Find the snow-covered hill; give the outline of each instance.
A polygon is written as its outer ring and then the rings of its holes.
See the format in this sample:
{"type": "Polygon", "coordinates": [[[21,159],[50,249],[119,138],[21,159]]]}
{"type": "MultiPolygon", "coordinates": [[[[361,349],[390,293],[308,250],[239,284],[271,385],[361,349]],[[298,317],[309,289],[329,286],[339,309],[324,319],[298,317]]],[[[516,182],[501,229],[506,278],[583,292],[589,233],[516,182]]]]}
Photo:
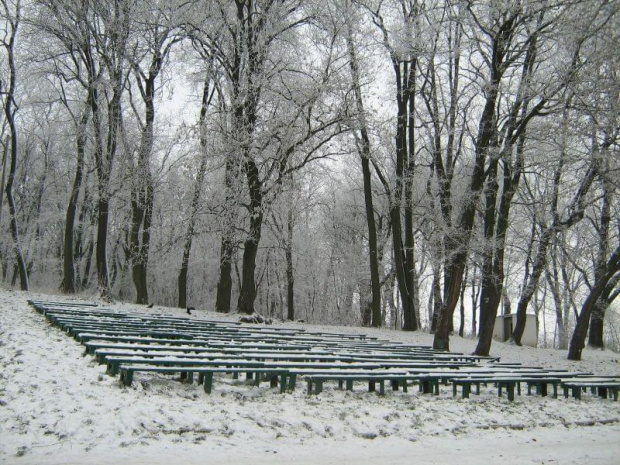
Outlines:
{"type": "MultiPolygon", "coordinates": [[[[481,463],[566,463],[613,464],[620,455],[620,403],[587,396],[582,400],[518,396],[512,404],[505,397],[497,398],[492,388],[469,399],[453,398],[450,389],[443,388],[440,396],[421,395],[414,388],[408,393],[388,391],[385,397],[369,393],[361,385],[353,392],[338,391],[328,384],[321,395],[308,397],[302,385],[294,393],[282,394],[264,385],[258,388],[227,380],[217,381],[213,395],[206,395],[199,386],[182,384],[174,380],[140,374],[131,388],[122,388],[77,342],[51,325],[28,305],[26,299],[58,300],[64,297],[0,290],[0,463],[13,464],[186,464],[231,462],[325,464],[411,462],[475,464],[481,463]]],[[[568,362],[565,352],[494,344],[492,352],[507,361],[620,376],[620,355],[609,351],[585,351],[583,362],[568,362]]],[[[368,334],[404,342],[431,345],[432,337],[426,334],[341,327],[337,331],[368,334]]],[[[476,341],[452,338],[452,351],[472,352],[476,341]]],[[[198,310],[192,318],[235,318],[198,310]]],[[[151,311],[182,315],[184,311],[154,307],[151,311]]],[[[114,304],[117,308],[148,311],[129,304],[114,304]]],[[[326,328],[310,325],[302,325],[309,330],[326,328]]],[[[295,326],[290,323],[275,323],[284,326],[295,326]]]]}

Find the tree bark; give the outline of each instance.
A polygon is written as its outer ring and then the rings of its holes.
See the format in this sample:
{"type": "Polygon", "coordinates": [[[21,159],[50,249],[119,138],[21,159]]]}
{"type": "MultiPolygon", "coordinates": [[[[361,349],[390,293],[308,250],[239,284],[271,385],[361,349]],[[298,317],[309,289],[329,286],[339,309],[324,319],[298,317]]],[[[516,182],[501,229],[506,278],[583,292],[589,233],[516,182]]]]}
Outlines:
{"type": "Polygon", "coordinates": [[[71,294],[76,293],[75,252],[75,243],[74,239],[75,227],[75,220],[79,193],[82,185],[83,180],[85,157],[86,135],[86,131],[89,119],[90,104],[88,102],[82,116],[77,126],[76,149],[77,156],[76,161],[76,168],[74,180],[67,208],[65,220],[64,242],[63,255],[63,276],[60,287],[61,292],[71,294]]]}
{"type": "Polygon", "coordinates": [[[17,110],[15,103],[15,92],[17,79],[15,61],[15,43],[17,32],[21,18],[21,5],[18,0],[14,14],[12,18],[7,17],[8,29],[8,40],[3,43],[6,50],[9,72],[9,85],[4,97],[4,112],[9,131],[9,135],[10,149],[9,153],[10,159],[9,171],[5,187],[5,191],[9,208],[10,220],[10,229],[12,238],[17,270],[18,270],[21,290],[27,291],[29,286],[27,269],[21,247],[19,229],[17,221],[17,209],[13,194],[13,186],[16,174],[18,159],[18,139],[17,128],[15,120],[15,114],[17,110]]]}
{"type": "Polygon", "coordinates": [[[579,314],[573,335],[571,339],[568,355],[568,359],[577,361],[581,360],[582,351],[585,345],[591,315],[596,305],[598,300],[603,293],[608,283],[616,274],[620,272],[620,244],[613,253],[606,264],[605,271],[599,276],[584,303],[579,314]]]}
{"type": "Polygon", "coordinates": [[[295,280],[293,262],[293,234],[294,230],[293,213],[292,207],[288,210],[287,227],[287,236],[285,252],[287,285],[287,319],[291,321],[295,320],[294,289],[294,282],[295,280]]]}
{"type": "Polygon", "coordinates": [[[361,89],[358,60],[352,37],[351,22],[347,20],[347,43],[349,54],[349,59],[358,116],[359,128],[359,152],[361,160],[363,179],[366,219],[368,231],[369,263],[371,282],[371,295],[369,324],[374,327],[382,327],[381,308],[381,290],[379,272],[378,256],[377,233],[373,201],[371,173],[369,160],[371,156],[370,143],[361,89]]]}
{"type": "Polygon", "coordinates": [[[248,236],[244,242],[244,249],[242,267],[241,289],[238,301],[238,310],[240,313],[251,314],[255,312],[254,303],[256,296],[255,269],[259,242],[261,237],[263,216],[263,201],[262,184],[260,180],[258,168],[253,160],[247,154],[244,166],[250,197],[250,226],[248,236]]]}
{"type": "Polygon", "coordinates": [[[207,112],[210,101],[209,92],[210,94],[211,78],[210,74],[212,62],[211,61],[203,87],[200,116],[199,114],[200,140],[201,153],[200,156],[200,162],[193,190],[192,198],[185,236],[185,240],[179,274],[177,279],[178,297],[178,307],[185,308],[188,306],[187,295],[187,282],[189,266],[189,262],[193,241],[194,233],[203,185],[206,174],[207,166],[207,142],[205,125],[206,121],[207,112]]]}

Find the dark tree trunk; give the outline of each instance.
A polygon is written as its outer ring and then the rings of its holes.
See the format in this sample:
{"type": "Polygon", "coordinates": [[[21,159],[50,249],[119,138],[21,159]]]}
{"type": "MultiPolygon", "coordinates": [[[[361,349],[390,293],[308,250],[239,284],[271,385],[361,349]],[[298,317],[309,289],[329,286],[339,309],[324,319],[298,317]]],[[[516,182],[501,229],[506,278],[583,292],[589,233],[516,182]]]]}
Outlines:
{"type": "Polygon", "coordinates": [[[452,258],[445,267],[444,286],[444,299],[433,343],[433,348],[441,350],[449,350],[449,336],[455,310],[460,294],[464,271],[467,260],[469,244],[476,214],[476,210],[485,179],[485,164],[489,149],[497,132],[496,125],[496,103],[503,70],[503,61],[508,44],[506,43],[507,33],[513,26],[514,17],[501,26],[500,30],[493,39],[493,48],[490,79],[486,95],[485,105],[479,123],[478,135],[475,144],[475,159],[468,192],[456,229],[448,233],[445,240],[446,255],[452,258]]]}
{"type": "Polygon", "coordinates": [[[90,105],[88,103],[78,124],[76,142],[77,153],[75,177],[67,209],[65,222],[63,258],[63,276],[60,287],[61,292],[71,294],[76,293],[75,250],[75,243],[74,239],[75,227],[75,221],[79,192],[82,186],[85,157],[86,133],[86,129],[89,118],[90,105]]]}
{"type": "Polygon", "coordinates": [[[287,236],[285,252],[287,285],[287,319],[293,321],[295,318],[294,295],[294,278],[293,255],[293,234],[294,230],[293,215],[292,207],[288,212],[287,225],[287,236]]]}
{"type": "Polygon", "coordinates": [[[88,246],[86,249],[86,262],[84,267],[83,276],[80,287],[81,289],[85,289],[89,286],[91,277],[92,258],[94,254],[95,244],[93,240],[91,239],[88,244],[88,246]]]}
{"type": "Polygon", "coordinates": [[[609,281],[614,278],[615,274],[620,272],[620,244],[611,256],[606,265],[606,270],[596,281],[581,309],[570,344],[568,355],[568,359],[577,361],[581,360],[582,351],[585,345],[590,319],[598,300],[603,293],[609,281]]]}
{"type": "MultiPolygon", "coordinates": [[[[260,238],[250,237],[244,242],[244,247],[241,286],[240,295],[238,301],[238,310],[240,313],[251,314],[255,312],[254,305],[256,297],[255,270],[259,239],[260,238]]],[[[256,225],[250,230],[256,232],[256,225]]]]}
{"type": "Polygon", "coordinates": [[[28,291],[28,274],[25,262],[21,248],[19,230],[17,222],[17,209],[13,195],[13,186],[17,169],[18,147],[17,127],[15,121],[15,115],[16,109],[14,105],[15,101],[16,74],[15,59],[15,41],[20,19],[20,8],[18,3],[15,13],[15,16],[8,21],[8,43],[5,38],[4,46],[7,52],[8,65],[9,69],[9,85],[4,97],[4,110],[6,121],[9,127],[10,155],[10,166],[5,189],[10,215],[10,229],[12,238],[17,270],[19,275],[21,290],[28,291]]]}
{"type": "Polygon", "coordinates": [[[232,257],[234,244],[225,232],[221,240],[220,255],[219,278],[217,286],[216,307],[216,311],[222,313],[229,313],[231,306],[232,284],[232,257]]]}
{"type": "Polygon", "coordinates": [[[232,264],[234,249],[233,235],[234,221],[233,219],[235,204],[233,193],[233,176],[234,162],[230,156],[226,159],[225,172],[226,209],[220,247],[219,270],[219,277],[217,286],[216,303],[216,311],[220,313],[228,313],[231,309],[231,299],[233,283],[232,278],[232,264]]]}
{"type": "Polygon", "coordinates": [[[561,160],[554,178],[554,191],[551,210],[553,221],[552,225],[543,230],[536,255],[533,264],[532,271],[528,278],[524,289],[520,297],[517,307],[517,321],[511,339],[516,345],[521,345],[521,339],[525,329],[526,313],[528,306],[538,287],[539,280],[546,265],[547,259],[547,251],[552,238],[558,231],[568,229],[583,218],[584,208],[583,199],[590,188],[596,173],[595,159],[591,159],[591,164],[572,202],[571,210],[572,214],[566,221],[560,221],[557,217],[557,204],[559,196],[558,192],[563,166],[563,161],[561,160]]]}
{"type": "Polygon", "coordinates": [[[130,257],[132,272],[132,279],[135,287],[137,304],[146,304],[149,302],[147,280],[148,254],[150,245],[150,232],[153,204],[153,192],[152,183],[150,180],[150,173],[143,173],[146,179],[145,193],[139,192],[134,192],[132,202],[132,223],[130,235],[130,257]]]}
{"type": "Polygon", "coordinates": [[[142,232],[141,236],[136,233],[134,237],[138,239],[137,244],[138,248],[132,263],[132,277],[136,291],[136,304],[146,304],[149,302],[147,281],[148,273],[148,257],[150,245],[150,235],[153,205],[153,191],[152,186],[148,185],[144,208],[140,207],[135,210],[142,218],[133,224],[142,225],[142,232]]]}
{"type": "Polygon", "coordinates": [[[132,219],[129,242],[129,249],[132,272],[132,279],[135,287],[137,304],[145,304],[149,303],[148,294],[147,274],[150,243],[150,231],[154,200],[154,188],[150,166],[150,162],[153,145],[153,135],[155,115],[155,82],[160,70],[162,58],[157,52],[151,64],[149,75],[142,84],[139,78],[137,78],[145,105],[145,121],[142,130],[141,141],[138,153],[137,169],[134,178],[134,185],[132,190],[131,209],[131,215],[132,219]]]}
{"type": "Polygon", "coordinates": [[[370,318],[368,323],[376,328],[382,326],[381,307],[381,290],[378,259],[377,230],[373,202],[370,163],[371,150],[360,83],[359,66],[353,41],[350,21],[347,21],[347,42],[350,61],[349,61],[352,77],[358,114],[360,143],[359,151],[361,159],[364,191],[365,208],[368,231],[369,263],[371,282],[371,290],[372,296],[370,304],[370,318]]]}
{"type": "Polygon", "coordinates": [[[100,193],[100,197],[98,201],[97,222],[97,228],[96,249],[95,256],[96,260],[97,278],[98,289],[103,300],[111,300],[112,296],[110,291],[106,244],[107,240],[109,213],[109,201],[104,193],[100,193]]]}
{"type": "Polygon", "coordinates": [[[589,330],[588,343],[588,347],[603,349],[605,345],[604,342],[604,319],[606,304],[604,296],[600,297],[592,312],[591,317],[589,330]]]}
{"type": "MultiPolygon", "coordinates": [[[[185,237],[185,241],[179,274],[177,279],[178,295],[178,307],[185,308],[188,306],[187,293],[187,284],[189,262],[193,241],[195,227],[207,166],[207,139],[205,131],[205,125],[208,107],[210,102],[209,91],[211,83],[210,75],[211,65],[203,86],[203,90],[199,123],[201,132],[200,143],[202,153],[199,167],[194,187],[185,237]]],[[[220,311],[217,306],[215,310],[220,311]]]]}
{"type": "Polygon", "coordinates": [[[261,238],[263,215],[262,207],[263,193],[258,168],[252,159],[247,154],[244,166],[250,197],[250,227],[248,236],[244,243],[244,249],[242,267],[241,287],[240,294],[238,301],[238,310],[240,313],[251,314],[255,312],[254,303],[256,296],[255,269],[259,243],[261,238]]]}
{"type": "Polygon", "coordinates": [[[620,282],[620,274],[616,274],[608,283],[592,313],[590,325],[589,339],[588,343],[591,347],[598,348],[604,348],[604,320],[606,311],[609,307],[620,294],[620,291],[617,286],[620,282]]]}
{"type": "Polygon", "coordinates": [[[504,291],[504,267],[505,245],[512,202],[520,180],[523,164],[526,128],[525,124],[520,122],[518,144],[513,138],[518,126],[517,118],[523,122],[528,121],[529,116],[528,112],[529,98],[526,89],[536,57],[536,35],[530,42],[523,66],[518,92],[509,114],[507,129],[503,142],[503,148],[500,155],[502,161],[503,175],[499,207],[496,208],[498,193],[500,188],[497,180],[499,159],[492,159],[487,170],[487,186],[485,194],[484,233],[486,244],[483,256],[481,292],[481,313],[479,339],[474,355],[489,356],[496,316],[504,291]],[[516,142],[516,151],[514,165],[512,163],[512,153],[516,142]]]}
{"type": "Polygon", "coordinates": [[[431,330],[432,334],[436,331],[440,313],[442,305],[442,300],[440,280],[439,272],[434,270],[432,285],[432,300],[433,304],[432,307],[431,330]]]}
{"type": "Polygon", "coordinates": [[[459,331],[458,333],[460,337],[464,337],[465,317],[465,296],[466,284],[468,276],[468,267],[466,267],[464,274],[464,282],[461,288],[460,303],[460,320],[459,331]]]}
{"type": "MultiPolygon", "coordinates": [[[[602,184],[602,191],[600,219],[600,224],[598,228],[598,250],[595,263],[595,275],[597,278],[605,272],[605,262],[609,247],[609,231],[611,223],[611,206],[610,197],[612,186],[608,176],[602,176],[601,180],[602,184]]],[[[591,347],[604,348],[604,342],[603,338],[604,328],[604,317],[611,289],[607,284],[600,297],[597,301],[592,311],[590,325],[589,339],[588,342],[591,347]]],[[[603,172],[610,173],[609,154],[607,159],[599,162],[603,172]]]]}

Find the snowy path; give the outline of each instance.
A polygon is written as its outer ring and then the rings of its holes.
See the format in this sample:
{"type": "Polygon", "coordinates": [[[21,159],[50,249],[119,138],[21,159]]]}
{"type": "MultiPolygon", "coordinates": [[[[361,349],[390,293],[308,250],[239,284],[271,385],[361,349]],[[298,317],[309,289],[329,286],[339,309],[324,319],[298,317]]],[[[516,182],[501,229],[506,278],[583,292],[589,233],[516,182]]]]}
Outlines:
{"type": "MultiPolygon", "coordinates": [[[[479,464],[482,457],[490,463],[569,463],[614,464],[620,454],[620,403],[587,397],[583,401],[522,396],[512,403],[497,398],[492,389],[470,399],[453,398],[449,389],[444,389],[439,397],[390,392],[383,398],[364,392],[362,387],[352,393],[327,388],[321,396],[307,397],[302,387],[292,394],[281,395],[265,386],[259,389],[225,380],[217,383],[214,394],[208,397],[198,388],[155,376],[140,376],[133,388],[122,388],[89,356],[83,356],[83,347],[52,326],[26,304],[27,294],[0,289],[0,463],[25,464],[116,463],[131,456],[133,464],[224,463],[234,460],[250,460],[256,463],[359,463],[384,463],[413,457],[439,463],[479,464]]],[[[497,344],[494,350],[507,362],[514,353],[513,361],[548,366],[560,366],[603,374],[620,374],[619,355],[608,352],[585,353],[586,361],[576,366],[557,351],[526,349],[497,344]]],[[[373,330],[374,335],[416,343],[428,344],[428,335],[373,330]]],[[[470,351],[474,341],[454,339],[453,350],[470,351]]],[[[337,328],[344,331],[361,332],[361,328],[337,328]]]]}

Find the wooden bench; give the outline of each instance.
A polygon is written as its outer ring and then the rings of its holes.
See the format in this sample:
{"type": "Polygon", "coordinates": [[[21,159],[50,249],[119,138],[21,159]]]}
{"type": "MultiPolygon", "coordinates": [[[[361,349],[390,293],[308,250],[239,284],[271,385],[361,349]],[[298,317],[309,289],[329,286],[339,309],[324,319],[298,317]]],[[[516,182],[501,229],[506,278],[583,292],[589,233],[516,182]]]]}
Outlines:
{"type": "Polygon", "coordinates": [[[203,348],[198,351],[194,349],[180,349],[176,346],[165,347],[162,349],[151,350],[150,345],[145,347],[117,349],[113,348],[99,348],[95,350],[95,357],[99,363],[107,363],[107,358],[112,357],[144,357],[151,358],[174,357],[188,359],[215,358],[232,358],[241,357],[248,360],[258,360],[263,361],[270,360],[274,361],[319,362],[327,363],[332,362],[347,361],[326,353],[325,354],[299,351],[270,351],[272,350],[259,351],[251,348],[247,350],[239,348],[203,348]]]}
{"type": "Polygon", "coordinates": [[[120,365],[120,381],[125,386],[132,386],[134,372],[151,372],[163,374],[169,374],[180,373],[185,382],[192,383],[194,373],[199,375],[199,384],[203,384],[205,393],[211,394],[213,386],[213,375],[216,373],[231,373],[237,378],[239,373],[246,373],[248,379],[254,379],[254,386],[258,386],[261,380],[260,375],[266,375],[272,387],[276,385],[279,377],[280,385],[280,392],[284,394],[288,385],[287,379],[289,375],[288,370],[275,368],[251,367],[244,367],[202,366],[171,366],[149,365],[120,365]]]}
{"type": "Polygon", "coordinates": [[[462,398],[468,398],[471,392],[472,385],[476,385],[476,394],[480,394],[480,384],[495,384],[498,389],[498,397],[501,397],[504,387],[509,401],[514,401],[515,393],[515,388],[518,394],[521,392],[520,383],[527,383],[528,387],[528,394],[531,393],[531,386],[537,386],[537,393],[545,397],[548,393],[548,385],[550,384],[553,389],[553,398],[557,397],[557,388],[561,382],[561,378],[548,376],[540,376],[515,375],[511,376],[474,376],[461,378],[457,377],[452,378],[451,382],[453,386],[453,396],[456,396],[458,386],[462,386],[462,398]]]}
{"type": "Polygon", "coordinates": [[[87,341],[83,344],[86,348],[86,354],[95,354],[98,349],[133,349],[137,351],[180,351],[188,353],[192,353],[213,352],[219,350],[234,350],[241,352],[248,350],[265,350],[285,353],[293,351],[312,351],[312,353],[330,353],[327,351],[313,351],[310,346],[303,345],[299,345],[248,343],[244,343],[242,347],[233,342],[208,341],[201,344],[188,344],[184,344],[166,345],[159,340],[151,342],[144,342],[143,338],[138,339],[138,343],[134,342],[131,338],[120,341],[96,340],[87,341]]]}
{"type": "Polygon", "coordinates": [[[620,380],[613,378],[586,378],[578,379],[564,380],[561,382],[563,389],[565,398],[568,398],[570,389],[572,397],[576,399],[581,399],[581,394],[583,390],[591,389],[593,393],[604,399],[606,398],[613,397],[614,401],[618,401],[618,393],[620,389],[620,380]]]}
{"type": "Polygon", "coordinates": [[[358,381],[368,382],[369,392],[376,392],[376,383],[379,383],[379,395],[385,395],[385,382],[390,381],[394,390],[402,387],[403,391],[407,393],[407,381],[415,378],[405,372],[395,372],[376,370],[365,371],[345,370],[338,371],[332,370],[321,372],[314,372],[295,370],[290,370],[292,374],[303,376],[307,383],[307,394],[320,394],[323,389],[323,383],[327,381],[338,381],[339,390],[346,386],[346,390],[353,391],[353,382],[358,381]]]}
{"type": "Polygon", "coordinates": [[[359,369],[369,370],[378,368],[382,368],[379,365],[370,363],[344,363],[322,362],[308,362],[291,360],[269,361],[265,360],[264,356],[262,360],[253,360],[241,355],[232,355],[224,356],[221,354],[210,356],[206,354],[202,354],[198,357],[155,357],[155,358],[140,356],[109,356],[105,358],[108,374],[115,375],[118,373],[120,365],[141,364],[164,366],[211,366],[254,367],[280,369],[315,370],[338,369],[344,370],[359,369]]]}

